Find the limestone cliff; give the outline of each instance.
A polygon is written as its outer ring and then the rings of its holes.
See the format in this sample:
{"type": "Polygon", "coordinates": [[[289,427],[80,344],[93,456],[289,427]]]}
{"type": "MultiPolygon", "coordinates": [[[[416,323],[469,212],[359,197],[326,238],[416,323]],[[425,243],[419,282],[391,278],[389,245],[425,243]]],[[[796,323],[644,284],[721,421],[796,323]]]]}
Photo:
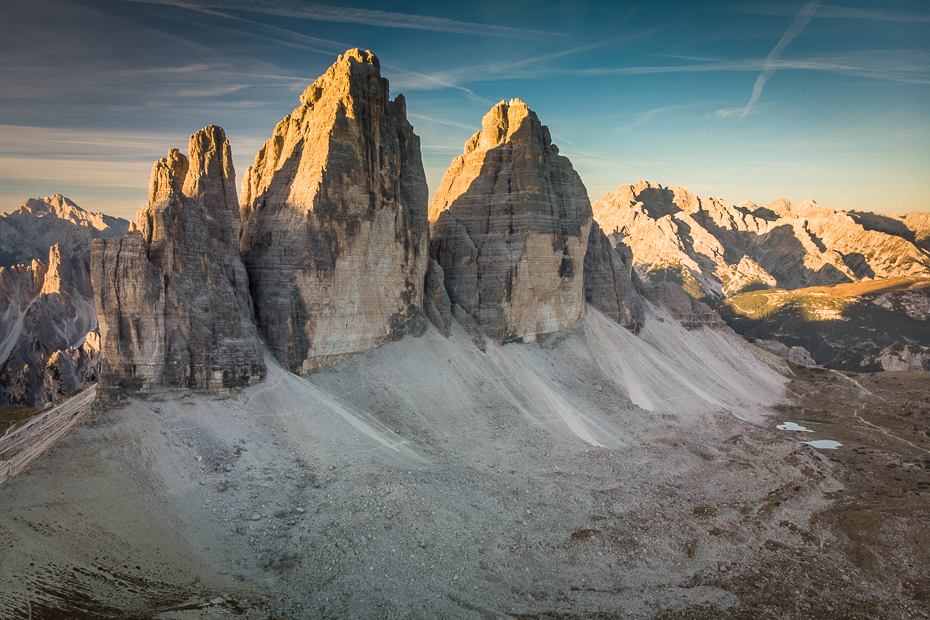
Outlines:
{"type": "Polygon", "coordinates": [[[183,387],[225,394],[260,381],[266,372],[251,313],[247,276],[238,253],[240,229],[231,151],[223,129],[210,125],[190,137],[189,159],[175,149],[154,165],[149,190],[149,204],[138,211],[137,228],[120,238],[94,241],[91,269],[100,329],[101,365],[99,394],[113,398],[125,393],[149,393],[163,387],[183,387]]]}
{"type": "Polygon", "coordinates": [[[414,318],[421,315],[424,277],[428,266],[427,186],[421,159],[419,141],[407,119],[403,96],[390,100],[388,80],[381,78],[379,61],[370,51],[348,50],[331,68],[302,94],[301,105],[279,123],[243,178],[241,204],[242,223],[241,252],[249,276],[257,326],[273,355],[290,371],[306,374],[322,366],[336,364],[352,354],[374,348],[399,336],[414,318]]]}
{"type": "Polygon", "coordinates": [[[634,185],[623,185],[594,204],[594,216],[614,244],[622,244],[631,250],[636,268],[644,280],[673,279],[695,295],[717,299],[752,289],[782,287],[788,289],[853,282],[871,278],[930,275],[930,254],[917,245],[926,239],[926,219],[914,214],[904,216],[846,213],[821,207],[808,198],[798,204],[782,199],[761,207],[749,202],[734,206],[718,198],[702,199],[683,188],[640,181],[634,185]]]}
{"type": "Polygon", "coordinates": [[[644,320],[644,313],[639,294],[635,290],[631,256],[627,257],[630,264],[625,263],[619,251],[611,246],[610,242],[597,223],[593,221],[588,241],[588,247],[584,260],[584,286],[586,302],[601,311],[604,315],[634,332],[638,331],[644,320]]]}
{"type": "Polygon", "coordinates": [[[585,299],[583,270],[592,218],[587,191],[568,159],[558,154],[558,149],[551,141],[549,131],[520,99],[499,103],[482,119],[482,129],[466,143],[464,153],[453,160],[430,206],[431,252],[442,268],[450,301],[465,315],[472,317],[488,336],[499,341],[534,340],[537,335],[555,332],[575,324],[584,316],[585,299]]]}

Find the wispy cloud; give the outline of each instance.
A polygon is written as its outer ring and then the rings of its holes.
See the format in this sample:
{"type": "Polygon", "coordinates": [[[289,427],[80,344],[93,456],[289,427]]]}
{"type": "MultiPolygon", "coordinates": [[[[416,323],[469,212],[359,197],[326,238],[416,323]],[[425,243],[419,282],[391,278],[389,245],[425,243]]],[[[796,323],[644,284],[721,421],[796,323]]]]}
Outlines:
{"type": "MultiPolygon", "coordinates": [[[[219,11],[193,6],[184,5],[184,8],[188,8],[205,15],[248,25],[269,32],[274,33],[274,37],[260,34],[243,29],[227,28],[211,22],[203,22],[185,19],[175,16],[167,17],[170,19],[212,28],[219,31],[226,31],[241,36],[268,41],[279,45],[326,54],[339,53],[351,47],[350,45],[307,35],[283,28],[219,11]],[[291,41],[281,39],[282,35],[291,41]]],[[[148,0],[129,0],[133,1],[143,1],[148,2],[148,0]]]]}
{"type": "Polygon", "coordinates": [[[447,70],[422,73],[384,63],[381,67],[397,73],[391,79],[404,90],[434,90],[442,88],[453,88],[461,90],[467,94],[471,100],[484,105],[494,105],[492,101],[478,95],[471,89],[463,85],[479,82],[489,82],[518,79],[523,80],[538,79],[548,75],[567,74],[550,61],[572,55],[610,46],[622,42],[651,36],[655,30],[646,29],[630,34],[590,43],[540,55],[508,61],[461,66],[447,70]]]}
{"type": "MultiPolygon", "coordinates": [[[[926,23],[930,22],[930,15],[887,11],[880,9],[865,9],[822,4],[817,8],[816,18],[851,19],[890,22],[909,22],[926,23]]],[[[768,3],[760,4],[742,4],[739,9],[741,12],[760,15],[779,16],[795,16],[801,7],[797,5],[791,5],[768,3]]]]}
{"type": "Polygon", "coordinates": [[[742,120],[752,109],[758,100],[767,81],[776,70],[778,62],[787,46],[804,30],[820,4],[820,0],[812,0],[805,5],[795,17],[791,25],[770,53],[767,59],[763,70],[756,80],[751,97],[740,116],[742,120]]]}
{"type": "Polygon", "coordinates": [[[380,27],[413,29],[472,35],[541,40],[562,34],[523,28],[466,22],[437,17],[349,7],[339,7],[285,0],[129,0],[127,1],[171,5],[194,10],[214,9],[243,11],[267,15],[323,21],[360,24],[380,27]]]}
{"type": "Polygon", "coordinates": [[[744,111],[744,106],[737,107],[725,108],[717,110],[714,114],[717,118],[728,118],[742,115],[744,111]]]}
{"type": "Polygon", "coordinates": [[[116,157],[122,159],[140,159],[152,163],[152,154],[166,152],[184,135],[161,134],[142,132],[130,132],[91,130],[68,128],[7,125],[0,125],[0,132],[3,136],[3,140],[0,144],[0,156],[45,157],[52,158],[77,155],[86,156],[105,153],[110,157],[116,157]]]}
{"type": "Polygon", "coordinates": [[[664,106],[651,109],[636,115],[636,119],[635,126],[641,126],[647,123],[655,116],[668,111],[682,107],[681,105],[671,105],[669,106],[664,106]]]}
{"type": "Polygon", "coordinates": [[[930,52],[923,50],[858,51],[843,55],[772,61],[757,59],[731,61],[725,60],[711,61],[695,64],[592,68],[569,71],[565,73],[590,76],[621,75],[640,75],[672,73],[731,72],[749,72],[764,71],[766,67],[778,70],[801,70],[824,71],[909,83],[930,84],[930,52]]]}
{"type": "Polygon", "coordinates": [[[474,124],[468,124],[457,121],[437,118],[430,116],[416,113],[408,112],[408,118],[417,119],[448,126],[461,128],[475,131],[478,127],[474,124]]]}

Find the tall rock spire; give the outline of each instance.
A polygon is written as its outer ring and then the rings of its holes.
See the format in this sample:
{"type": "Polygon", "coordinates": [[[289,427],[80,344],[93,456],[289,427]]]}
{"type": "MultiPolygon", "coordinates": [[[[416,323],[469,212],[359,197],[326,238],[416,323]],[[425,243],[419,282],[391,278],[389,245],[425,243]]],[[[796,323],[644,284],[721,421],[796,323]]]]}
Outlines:
{"type": "Polygon", "coordinates": [[[231,151],[223,129],[210,125],[191,136],[188,158],[175,149],[154,165],[149,189],[150,203],[139,210],[136,229],[119,238],[94,241],[91,271],[100,330],[102,357],[100,382],[103,393],[149,393],[162,387],[185,387],[224,394],[260,381],[266,372],[251,313],[247,276],[238,252],[240,226],[231,151]]]}
{"type": "Polygon", "coordinates": [[[258,328],[271,352],[288,370],[304,374],[393,340],[421,312],[423,281],[428,264],[427,188],[418,139],[407,119],[403,96],[390,101],[388,81],[380,76],[379,60],[370,51],[347,50],[332,67],[303,93],[300,106],[280,122],[243,177],[241,204],[242,224],[241,251],[249,277],[258,328]]]}
{"type": "Polygon", "coordinates": [[[534,340],[537,335],[559,331],[578,322],[584,314],[583,264],[593,216],[586,189],[568,159],[562,156],[534,112],[519,99],[498,103],[482,120],[482,129],[466,143],[464,155],[454,158],[430,206],[431,252],[442,268],[449,297],[491,337],[499,341],[534,340]]]}

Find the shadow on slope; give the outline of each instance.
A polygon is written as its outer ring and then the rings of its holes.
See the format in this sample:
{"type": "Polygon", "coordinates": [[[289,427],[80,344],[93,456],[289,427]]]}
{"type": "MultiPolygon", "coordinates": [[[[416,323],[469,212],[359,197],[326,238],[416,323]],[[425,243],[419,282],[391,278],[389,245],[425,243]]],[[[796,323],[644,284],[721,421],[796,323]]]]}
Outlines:
{"type": "Polygon", "coordinates": [[[803,346],[819,364],[828,364],[841,353],[854,349],[883,347],[899,343],[930,342],[930,278],[893,278],[787,291],[780,289],[740,294],[718,302],[716,309],[732,329],[747,338],[775,339],[789,346],[803,346]]]}

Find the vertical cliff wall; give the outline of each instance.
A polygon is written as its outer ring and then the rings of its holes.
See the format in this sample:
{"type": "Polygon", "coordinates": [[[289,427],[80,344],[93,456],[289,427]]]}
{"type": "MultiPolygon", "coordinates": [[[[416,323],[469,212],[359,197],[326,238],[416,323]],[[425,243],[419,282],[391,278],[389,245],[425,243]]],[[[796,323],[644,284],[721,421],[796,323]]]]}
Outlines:
{"type": "Polygon", "coordinates": [[[407,119],[404,97],[389,100],[389,82],[381,77],[378,59],[370,52],[351,49],[302,94],[301,105],[279,123],[243,178],[241,204],[243,227],[241,251],[250,280],[258,329],[273,355],[289,370],[303,374],[344,360],[347,356],[379,346],[397,337],[422,310],[423,283],[428,264],[427,186],[421,159],[419,141],[407,119]]]}
{"type": "Polygon", "coordinates": [[[482,129],[467,142],[464,154],[453,160],[430,206],[431,252],[443,269],[445,285],[452,303],[474,317],[486,334],[499,341],[534,340],[537,335],[558,331],[577,323],[584,314],[583,264],[593,215],[586,190],[567,158],[559,155],[547,129],[523,102],[517,99],[497,104],[482,120],[482,129]]]}
{"type": "Polygon", "coordinates": [[[162,387],[185,387],[224,394],[260,381],[266,372],[251,313],[247,276],[238,252],[240,226],[231,151],[223,129],[210,125],[190,137],[189,159],[175,149],[154,165],[149,190],[149,205],[139,210],[136,228],[122,237],[94,241],[91,266],[102,351],[100,393],[105,398],[124,393],[147,393],[162,387]]]}

